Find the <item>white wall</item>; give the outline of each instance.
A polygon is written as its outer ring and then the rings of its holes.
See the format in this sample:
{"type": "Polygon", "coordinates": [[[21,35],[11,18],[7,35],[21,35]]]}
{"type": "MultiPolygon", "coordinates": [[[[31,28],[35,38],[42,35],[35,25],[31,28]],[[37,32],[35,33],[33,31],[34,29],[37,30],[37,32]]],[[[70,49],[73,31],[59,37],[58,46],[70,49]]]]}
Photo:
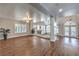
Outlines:
{"type": "MultiPolygon", "coordinates": [[[[19,4],[15,3],[17,4],[0,4],[0,28],[6,28],[11,30],[8,36],[9,38],[13,37],[24,36],[22,35],[26,35],[30,32],[22,33],[15,33],[15,25],[14,27],[15,23],[19,23],[18,22],[23,20],[23,17],[30,16],[32,19],[33,21],[35,16],[36,18],[36,20],[41,20],[41,16],[42,18],[43,14],[46,15],[35,8],[28,4],[19,4]]],[[[3,38],[1,34],[0,37],[1,40],[3,38]]],[[[29,24],[25,24],[27,25],[27,29],[29,28],[28,25],[29,24]]],[[[31,29],[32,27],[32,22],[31,24],[31,29]]],[[[26,30],[28,31],[30,30],[26,30]]]]}
{"type": "MultiPolygon", "coordinates": [[[[21,33],[15,33],[15,24],[17,23],[21,23],[25,24],[26,23],[22,22],[14,20],[4,19],[0,19],[0,28],[10,29],[10,33],[8,33],[8,38],[16,37],[21,36],[27,35],[28,33],[29,32],[21,33]]],[[[3,39],[3,37],[4,36],[0,35],[0,39],[3,39]]],[[[28,26],[27,29],[28,31],[28,26]]],[[[26,24],[26,25],[27,25],[28,24],[26,24]]]]}

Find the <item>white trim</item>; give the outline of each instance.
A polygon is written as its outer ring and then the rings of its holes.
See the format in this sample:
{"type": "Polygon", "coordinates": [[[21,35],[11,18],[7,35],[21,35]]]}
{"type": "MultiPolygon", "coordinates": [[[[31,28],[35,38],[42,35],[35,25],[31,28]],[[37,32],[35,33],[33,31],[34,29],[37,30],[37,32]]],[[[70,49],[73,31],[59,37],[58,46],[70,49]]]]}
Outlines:
{"type": "MultiPolygon", "coordinates": [[[[23,34],[25,35],[21,35],[13,36],[9,36],[8,39],[11,38],[19,37],[22,36],[26,36],[30,34],[23,34]]],[[[0,38],[0,40],[3,40],[5,38],[0,38]]]]}

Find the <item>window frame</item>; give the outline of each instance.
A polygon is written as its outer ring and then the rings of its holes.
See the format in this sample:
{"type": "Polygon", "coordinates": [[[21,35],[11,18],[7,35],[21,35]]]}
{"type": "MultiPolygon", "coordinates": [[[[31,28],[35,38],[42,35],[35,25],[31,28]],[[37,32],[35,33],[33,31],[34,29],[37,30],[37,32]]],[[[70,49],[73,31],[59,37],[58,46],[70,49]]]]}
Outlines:
{"type": "Polygon", "coordinates": [[[14,27],[15,25],[15,33],[26,33],[27,32],[27,28],[26,24],[15,23],[14,27]],[[26,31],[22,31],[24,30],[23,26],[24,24],[25,30],[26,31]],[[20,30],[19,31],[19,29],[20,29],[20,30]]]}

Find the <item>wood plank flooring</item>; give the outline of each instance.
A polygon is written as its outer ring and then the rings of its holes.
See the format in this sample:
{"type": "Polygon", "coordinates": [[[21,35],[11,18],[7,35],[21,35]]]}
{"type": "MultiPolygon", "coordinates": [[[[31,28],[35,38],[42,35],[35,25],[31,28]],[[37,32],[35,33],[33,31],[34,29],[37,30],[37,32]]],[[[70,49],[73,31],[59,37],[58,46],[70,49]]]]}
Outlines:
{"type": "Polygon", "coordinates": [[[74,38],[59,37],[58,38],[58,39],[55,43],[51,42],[49,41],[51,40],[49,40],[35,36],[25,36],[27,37],[22,37],[16,38],[5,40],[0,40],[0,56],[79,56],[79,40],[74,38]]]}

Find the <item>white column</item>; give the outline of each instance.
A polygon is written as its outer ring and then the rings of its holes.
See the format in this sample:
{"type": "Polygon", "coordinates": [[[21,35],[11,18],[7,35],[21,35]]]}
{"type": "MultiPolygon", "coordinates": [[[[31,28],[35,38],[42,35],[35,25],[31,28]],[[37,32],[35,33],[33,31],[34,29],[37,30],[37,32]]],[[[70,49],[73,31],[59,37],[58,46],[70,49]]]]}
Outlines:
{"type": "Polygon", "coordinates": [[[52,15],[50,18],[50,40],[51,42],[55,42],[56,41],[54,37],[55,37],[54,34],[54,17],[52,15]]]}

